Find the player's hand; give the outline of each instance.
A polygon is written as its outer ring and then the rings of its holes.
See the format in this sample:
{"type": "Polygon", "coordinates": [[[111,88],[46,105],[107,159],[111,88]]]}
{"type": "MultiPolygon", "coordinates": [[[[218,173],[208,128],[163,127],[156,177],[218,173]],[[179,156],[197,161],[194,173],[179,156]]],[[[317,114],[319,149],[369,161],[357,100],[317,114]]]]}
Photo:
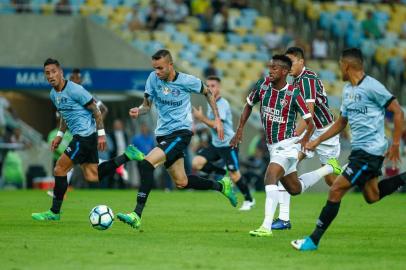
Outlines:
{"type": "Polygon", "coordinates": [[[220,118],[215,118],[215,123],[214,128],[217,132],[218,137],[222,142],[224,139],[224,131],[223,124],[220,118]]]}
{"type": "Polygon", "coordinates": [[[391,162],[392,166],[393,169],[398,168],[399,165],[401,160],[400,157],[399,145],[395,145],[393,143],[386,154],[386,158],[391,162]]]}
{"type": "Polygon", "coordinates": [[[311,141],[310,141],[305,144],[305,150],[314,151],[315,151],[315,150],[320,143],[318,139],[315,140],[311,141]]]}
{"type": "Polygon", "coordinates": [[[102,136],[98,136],[98,150],[102,151],[106,150],[107,143],[106,142],[106,136],[104,135],[102,136]]]}
{"type": "Polygon", "coordinates": [[[192,108],[193,112],[192,112],[195,119],[199,120],[200,122],[203,117],[204,117],[202,108],[200,105],[197,110],[195,107],[192,108]]]}
{"type": "Polygon", "coordinates": [[[297,143],[299,143],[301,146],[301,150],[304,152],[307,148],[306,149],[308,142],[309,144],[309,138],[306,136],[302,136],[304,137],[300,139],[297,143]]]}
{"type": "Polygon", "coordinates": [[[230,146],[233,148],[237,148],[238,146],[242,141],[242,130],[238,129],[237,130],[234,136],[231,140],[230,142],[230,146]]]}
{"type": "Polygon", "coordinates": [[[129,114],[131,118],[135,119],[138,118],[139,114],[139,108],[137,107],[133,107],[135,108],[131,108],[129,111],[129,114]]]}
{"type": "Polygon", "coordinates": [[[55,137],[53,141],[51,143],[51,150],[54,151],[57,149],[62,140],[62,137],[58,136],[56,137],[55,137]]]}

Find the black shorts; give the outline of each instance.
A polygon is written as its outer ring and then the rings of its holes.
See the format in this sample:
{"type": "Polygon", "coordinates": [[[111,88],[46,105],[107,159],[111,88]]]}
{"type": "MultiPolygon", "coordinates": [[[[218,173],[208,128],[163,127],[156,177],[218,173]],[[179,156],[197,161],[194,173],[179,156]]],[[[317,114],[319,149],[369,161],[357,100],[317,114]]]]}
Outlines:
{"type": "Polygon", "coordinates": [[[193,133],[189,130],[178,130],[168,135],[160,136],[156,137],[158,144],[157,146],[165,152],[166,157],[166,161],[164,164],[165,167],[168,168],[175,162],[179,159],[185,156],[184,152],[187,148],[191,140],[193,133]]]}
{"type": "Polygon", "coordinates": [[[64,152],[73,162],[74,164],[93,163],[99,164],[97,142],[98,137],[96,133],[93,133],[92,135],[85,137],[77,135],[74,135],[73,138],[64,152]]]}
{"type": "Polygon", "coordinates": [[[382,175],[382,166],[384,158],[383,156],[372,155],[362,150],[353,150],[349,157],[349,163],[348,165],[342,174],[351,184],[352,186],[356,185],[362,188],[366,182],[378,176],[382,175]]]}
{"type": "Polygon", "coordinates": [[[221,147],[216,147],[212,145],[209,146],[209,147],[201,149],[197,152],[197,154],[204,157],[209,162],[214,162],[219,160],[222,159],[225,163],[229,171],[238,171],[239,169],[238,149],[236,148],[232,148],[231,146],[221,147]]]}

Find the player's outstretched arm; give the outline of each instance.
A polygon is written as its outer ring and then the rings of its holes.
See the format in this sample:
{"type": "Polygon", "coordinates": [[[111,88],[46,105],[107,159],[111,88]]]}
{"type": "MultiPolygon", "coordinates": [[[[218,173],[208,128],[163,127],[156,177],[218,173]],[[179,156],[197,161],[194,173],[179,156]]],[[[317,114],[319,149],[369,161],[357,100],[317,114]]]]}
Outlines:
{"type": "Polygon", "coordinates": [[[315,127],[314,122],[312,117],[308,117],[310,118],[303,119],[304,122],[306,126],[305,126],[306,128],[305,133],[301,140],[298,142],[302,145],[302,149],[304,149],[306,145],[309,141],[315,129],[315,127]]]}
{"type": "Polygon", "coordinates": [[[306,148],[307,150],[311,150],[313,151],[320,143],[333,137],[341,132],[346,126],[348,122],[347,118],[340,115],[340,116],[328,130],[315,140],[310,142],[306,144],[306,148]]]}
{"type": "Polygon", "coordinates": [[[138,116],[148,113],[151,109],[152,103],[150,99],[148,97],[150,96],[147,94],[145,94],[143,102],[140,106],[136,107],[130,109],[129,112],[130,117],[134,119],[138,118],[138,116]]]}
{"type": "Polygon", "coordinates": [[[102,151],[104,151],[106,148],[106,139],[103,121],[102,115],[95,101],[93,100],[87,107],[93,114],[94,119],[95,117],[97,131],[98,135],[98,149],[102,151]]]}
{"type": "MultiPolygon", "coordinates": [[[[296,128],[296,134],[299,136],[306,130],[307,126],[306,122],[303,118],[301,119],[300,119],[298,124],[296,128]]],[[[306,102],[306,105],[308,109],[312,116],[311,118],[313,119],[314,115],[314,102],[306,102]]]]}
{"type": "Polygon", "coordinates": [[[400,141],[403,129],[404,115],[403,111],[398,102],[396,99],[393,99],[389,105],[388,104],[387,110],[393,113],[394,128],[393,133],[392,139],[392,143],[389,149],[387,154],[387,158],[392,162],[393,167],[397,167],[400,161],[400,154],[399,149],[400,145],[400,141]]]}
{"type": "Polygon", "coordinates": [[[240,117],[239,125],[234,136],[231,140],[230,142],[230,146],[234,148],[238,147],[238,144],[242,142],[243,132],[244,127],[247,121],[250,116],[252,111],[252,107],[248,104],[246,103],[244,107],[243,111],[240,117]]]}
{"type": "Polygon", "coordinates": [[[222,140],[224,139],[224,133],[223,124],[220,118],[217,106],[216,101],[210,90],[206,87],[204,87],[203,92],[202,92],[205,96],[214,114],[215,118],[214,123],[214,127],[212,128],[216,129],[219,139],[222,140]]]}

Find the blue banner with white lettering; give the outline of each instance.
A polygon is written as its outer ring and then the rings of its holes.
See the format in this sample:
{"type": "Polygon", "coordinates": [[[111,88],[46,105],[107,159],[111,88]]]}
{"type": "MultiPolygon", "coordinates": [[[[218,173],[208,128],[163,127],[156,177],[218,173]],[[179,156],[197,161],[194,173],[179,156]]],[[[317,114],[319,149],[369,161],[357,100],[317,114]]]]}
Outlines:
{"type": "MultiPolygon", "coordinates": [[[[120,91],[135,90],[144,91],[145,83],[151,70],[124,70],[92,69],[81,69],[81,73],[83,82],[82,84],[88,91],[120,91]]],[[[50,90],[51,88],[46,79],[42,68],[20,68],[0,67],[0,89],[9,90],[50,90]]],[[[64,68],[64,77],[69,79],[72,69],[68,68],[64,68]]]]}

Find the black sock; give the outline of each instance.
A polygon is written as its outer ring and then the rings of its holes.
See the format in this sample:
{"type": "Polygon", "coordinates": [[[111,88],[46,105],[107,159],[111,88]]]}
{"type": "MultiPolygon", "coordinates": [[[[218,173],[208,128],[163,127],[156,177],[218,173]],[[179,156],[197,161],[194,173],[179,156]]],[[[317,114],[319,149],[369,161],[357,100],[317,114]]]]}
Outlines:
{"type": "Polygon", "coordinates": [[[227,171],[222,168],[218,167],[214,165],[210,162],[208,162],[203,166],[204,167],[200,170],[208,174],[212,173],[213,171],[216,174],[221,175],[225,175],[227,171]]]}
{"type": "Polygon", "coordinates": [[[339,210],[340,204],[340,202],[334,202],[328,201],[322,210],[322,211],[317,222],[316,227],[314,231],[310,236],[310,237],[313,241],[317,246],[321,238],[331,223],[337,215],[339,210]]]}
{"type": "Polygon", "coordinates": [[[124,154],[121,155],[114,158],[113,159],[114,163],[118,166],[117,167],[121,166],[121,165],[126,163],[127,162],[131,160],[124,154]]]}
{"type": "Polygon", "coordinates": [[[398,175],[384,179],[378,183],[379,193],[380,199],[381,199],[386,196],[391,194],[397,190],[406,183],[406,173],[403,173],[398,175]]]}
{"type": "Polygon", "coordinates": [[[237,186],[243,195],[244,196],[244,200],[252,202],[253,198],[252,197],[249,189],[245,182],[244,181],[242,176],[236,183],[237,186]]]}
{"type": "Polygon", "coordinates": [[[135,208],[134,211],[140,218],[147,201],[150,192],[153,186],[153,173],[155,168],[154,167],[151,163],[144,159],[140,162],[139,167],[142,171],[143,173],[141,174],[145,177],[142,177],[140,186],[137,195],[137,203],[135,208]]]}
{"type": "Polygon", "coordinates": [[[64,196],[68,187],[67,176],[55,176],[54,196],[52,206],[50,210],[54,213],[56,214],[60,213],[60,211],[62,204],[64,196]]]}
{"type": "Polygon", "coordinates": [[[108,177],[112,178],[115,173],[116,170],[119,166],[115,163],[113,159],[110,159],[110,160],[103,162],[98,165],[98,173],[99,179],[106,178],[104,177],[108,177]]]}
{"type": "Polygon", "coordinates": [[[186,187],[185,185],[185,189],[205,190],[214,190],[219,191],[221,192],[223,187],[222,186],[220,182],[214,181],[195,175],[188,175],[188,183],[186,187]]]}

